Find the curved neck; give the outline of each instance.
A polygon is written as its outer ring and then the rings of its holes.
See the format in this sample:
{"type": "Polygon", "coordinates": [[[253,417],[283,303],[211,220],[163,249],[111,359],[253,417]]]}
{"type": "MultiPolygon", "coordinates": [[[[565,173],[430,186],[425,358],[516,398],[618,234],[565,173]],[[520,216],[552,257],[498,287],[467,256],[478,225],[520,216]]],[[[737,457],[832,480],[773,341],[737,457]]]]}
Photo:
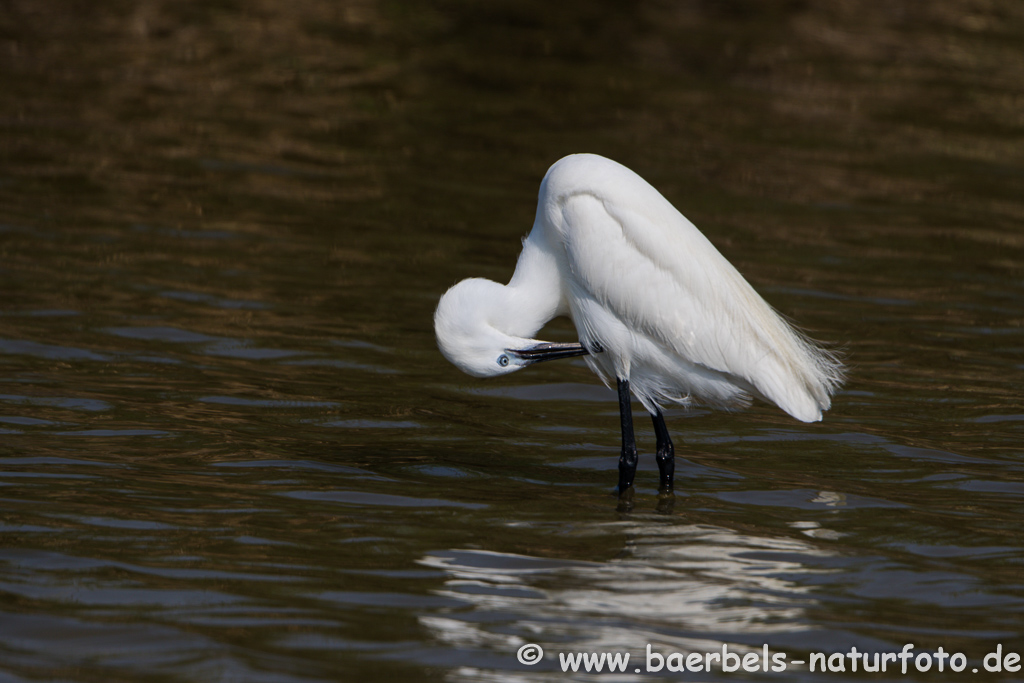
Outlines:
{"type": "Polygon", "coordinates": [[[532,338],[550,319],[569,313],[567,305],[558,254],[544,237],[544,233],[536,224],[524,243],[514,273],[503,293],[507,298],[502,307],[504,313],[502,323],[506,327],[503,331],[514,336],[532,338]]]}

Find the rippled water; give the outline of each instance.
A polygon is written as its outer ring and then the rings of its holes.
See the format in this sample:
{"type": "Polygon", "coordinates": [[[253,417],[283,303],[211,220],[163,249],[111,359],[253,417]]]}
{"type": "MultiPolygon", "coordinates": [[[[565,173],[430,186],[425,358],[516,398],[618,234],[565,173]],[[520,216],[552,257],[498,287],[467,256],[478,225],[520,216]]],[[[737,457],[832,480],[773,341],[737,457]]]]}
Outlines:
{"type": "MultiPolygon", "coordinates": [[[[783,652],[798,660],[817,652],[960,651],[970,661],[964,673],[886,673],[884,679],[970,678],[988,651],[1024,652],[1024,489],[1022,373],[1024,360],[1024,13],[1016,2],[865,3],[362,2],[66,3],[17,0],[0,5],[0,573],[0,681],[592,680],[593,674],[560,672],[558,652],[629,652],[640,667],[649,643],[655,652],[783,652]],[[641,457],[636,494],[628,505],[616,500],[617,403],[580,362],[553,363],[490,382],[462,376],[435,351],[431,317],[438,295],[463,276],[509,278],[547,165],[578,150],[605,154],[637,169],[687,214],[777,308],[847,354],[851,379],[822,423],[806,426],[763,404],[739,413],[669,411],[678,454],[676,495],[658,498],[650,422],[638,418],[641,457]],[[530,668],[515,659],[524,643],[541,644],[548,656],[530,668]]],[[[798,665],[781,674],[685,674],[696,679],[836,680],[798,665]]],[[[553,322],[545,338],[573,340],[571,324],[553,322]]],[[[615,680],[678,679],[682,674],[632,672],[615,680]]]]}

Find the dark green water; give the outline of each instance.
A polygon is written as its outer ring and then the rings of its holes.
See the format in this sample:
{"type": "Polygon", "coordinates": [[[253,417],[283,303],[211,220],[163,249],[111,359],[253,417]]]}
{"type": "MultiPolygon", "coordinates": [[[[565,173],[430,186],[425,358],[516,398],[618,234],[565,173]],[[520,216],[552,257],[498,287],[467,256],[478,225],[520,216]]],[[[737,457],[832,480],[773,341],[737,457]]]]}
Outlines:
{"type": "MultiPolygon", "coordinates": [[[[87,681],[594,680],[593,674],[560,672],[558,652],[631,652],[627,680],[1011,680],[1020,674],[984,672],[981,659],[997,645],[1024,654],[1024,400],[1024,6],[1017,2],[560,2],[61,2],[9,0],[0,9],[0,681],[87,681]],[[467,275],[507,280],[532,219],[540,177],[563,154],[602,153],[639,171],[694,221],[770,302],[814,335],[843,345],[851,378],[822,423],[806,426],[763,404],[740,413],[669,411],[678,456],[676,496],[658,499],[650,422],[637,418],[642,454],[632,510],[612,496],[619,439],[615,398],[578,362],[539,366],[498,381],[464,377],[435,350],[431,318],[438,296],[467,275]],[[803,660],[813,652],[897,652],[908,642],[919,652],[964,652],[965,672],[810,673],[635,673],[649,643],[656,653],[770,649],[803,660]],[[543,645],[548,658],[530,668],[515,659],[525,642],[543,645]]],[[[571,324],[558,321],[545,338],[573,340],[571,324]]]]}

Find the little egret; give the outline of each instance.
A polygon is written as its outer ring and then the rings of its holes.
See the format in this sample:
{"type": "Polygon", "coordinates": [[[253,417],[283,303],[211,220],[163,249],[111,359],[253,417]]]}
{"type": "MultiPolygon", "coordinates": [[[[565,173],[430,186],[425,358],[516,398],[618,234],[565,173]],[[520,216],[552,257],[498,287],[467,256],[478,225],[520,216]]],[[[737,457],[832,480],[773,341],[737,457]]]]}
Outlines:
{"type": "Polygon", "coordinates": [[[674,473],[674,449],[662,413],[661,405],[701,403],[724,408],[748,405],[752,396],[774,403],[792,417],[805,422],[819,421],[844,377],[840,361],[795,330],[769,306],[699,230],[643,178],[618,163],[594,154],[575,154],[559,160],[548,171],[541,184],[535,221],[507,286],[481,278],[466,279],[451,287],[440,299],[434,318],[437,343],[443,355],[458,368],[478,378],[504,375],[540,361],[580,356],[608,387],[612,377],[617,383],[622,435],[618,490],[621,495],[633,484],[637,463],[630,399],[631,391],[653,417],[661,490],[671,490],[674,473]],[[533,337],[552,318],[567,315],[574,322],[579,343],[550,343],[533,337]]]}

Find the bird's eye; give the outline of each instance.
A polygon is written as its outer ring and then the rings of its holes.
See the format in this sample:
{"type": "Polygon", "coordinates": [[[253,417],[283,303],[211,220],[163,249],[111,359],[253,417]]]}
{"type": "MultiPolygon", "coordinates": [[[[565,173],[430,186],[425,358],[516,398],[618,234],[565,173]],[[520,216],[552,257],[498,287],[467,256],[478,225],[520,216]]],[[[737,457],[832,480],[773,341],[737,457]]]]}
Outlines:
{"type": "Polygon", "coordinates": [[[498,364],[502,367],[508,366],[509,362],[509,358],[506,354],[501,354],[497,360],[498,364]]]}

